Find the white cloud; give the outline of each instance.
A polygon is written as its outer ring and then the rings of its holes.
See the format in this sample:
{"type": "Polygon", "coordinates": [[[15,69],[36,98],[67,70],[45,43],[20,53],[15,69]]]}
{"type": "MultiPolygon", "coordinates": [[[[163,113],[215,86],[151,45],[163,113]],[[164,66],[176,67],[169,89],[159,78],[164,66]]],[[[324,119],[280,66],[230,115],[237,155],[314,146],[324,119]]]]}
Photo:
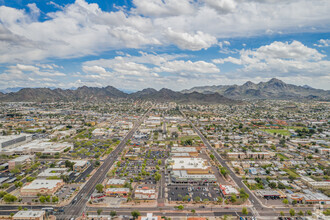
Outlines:
{"type": "Polygon", "coordinates": [[[191,14],[195,11],[195,7],[194,6],[193,1],[189,0],[133,0],[133,3],[135,6],[134,12],[141,14],[145,16],[161,17],[166,16],[175,16],[180,15],[191,14]]]}
{"type": "Polygon", "coordinates": [[[268,45],[262,46],[254,50],[241,50],[239,58],[228,57],[223,59],[217,59],[213,60],[214,63],[221,64],[228,62],[244,66],[240,69],[241,73],[252,77],[258,75],[258,76],[269,77],[272,75],[281,76],[309,76],[311,77],[329,75],[330,61],[322,59],[326,57],[326,56],[320,53],[315,49],[307,47],[298,41],[286,42],[278,42],[276,41],[268,45]]]}
{"type": "Polygon", "coordinates": [[[330,39],[320,39],[318,42],[318,44],[314,44],[314,46],[321,47],[329,47],[330,45],[330,39]]]}
{"type": "Polygon", "coordinates": [[[175,44],[180,48],[183,49],[196,51],[197,50],[206,49],[217,43],[217,39],[213,36],[208,34],[202,33],[204,32],[199,31],[198,30],[196,34],[192,34],[181,32],[176,32],[174,31],[170,28],[168,28],[167,33],[168,38],[175,44]]]}
{"type": "Polygon", "coordinates": [[[236,4],[235,0],[204,0],[207,5],[213,8],[218,12],[222,14],[224,14],[232,12],[236,8],[237,2],[236,4]]]}
{"type": "Polygon", "coordinates": [[[108,72],[102,67],[98,66],[94,65],[96,66],[83,66],[82,69],[85,73],[97,73],[103,75],[101,74],[105,74],[108,72]]]}

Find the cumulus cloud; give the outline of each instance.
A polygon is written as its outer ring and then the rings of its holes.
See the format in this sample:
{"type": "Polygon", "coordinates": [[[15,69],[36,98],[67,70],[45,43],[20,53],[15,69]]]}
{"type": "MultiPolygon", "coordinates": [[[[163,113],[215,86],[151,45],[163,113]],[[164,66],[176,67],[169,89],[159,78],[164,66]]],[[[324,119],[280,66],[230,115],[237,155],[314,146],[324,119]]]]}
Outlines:
{"type": "Polygon", "coordinates": [[[204,0],[207,5],[213,8],[218,12],[222,14],[224,14],[232,12],[236,7],[237,3],[236,4],[235,0],[204,0]]]}
{"type": "Polygon", "coordinates": [[[318,44],[314,44],[314,46],[321,47],[329,47],[330,45],[330,39],[320,39],[318,42],[318,44]]]}
{"type": "Polygon", "coordinates": [[[40,21],[38,17],[41,12],[35,3],[29,4],[27,10],[13,8],[0,5],[0,63],[27,63],[35,61],[41,61],[51,58],[68,58],[99,54],[104,51],[128,48],[141,48],[155,46],[166,46],[174,44],[184,50],[197,50],[206,49],[217,43],[218,38],[225,38],[265,34],[268,29],[275,33],[281,33],[323,30],[329,30],[330,8],[330,1],[322,1],[297,0],[293,1],[284,0],[275,2],[271,0],[265,1],[257,0],[253,1],[231,0],[201,0],[197,1],[189,0],[134,0],[132,8],[109,12],[102,11],[96,3],[88,3],[83,0],[77,0],[73,3],[62,6],[55,6],[59,9],[45,15],[48,19],[40,21]]]}
{"type": "Polygon", "coordinates": [[[196,51],[197,50],[206,49],[217,43],[217,39],[213,36],[199,31],[198,30],[196,34],[192,34],[181,32],[176,32],[174,31],[170,28],[168,28],[167,33],[168,38],[175,44],[180,48],[183,49],[196,51]]]}
{"type": "Polygon", "coordinates": [[[269,76],[273,74],[277,76],[304,76],[322,76],[330,74],[329,70],[330,68],[330,61],[324,59],[326,56],[320,53],[315,49],[307,47],[298,41],[286,42],[278,42],[276,41],[268,45],[262,46],[254,50],[241,50],[239,58],[228,57],[223,59],[217,59],[213,60],[214,63],[221,64],[228,62],[244,66],[240,69],[244,74],[249,73],[249,76],[253,76],[256,74],[260,76],[269,76]]]}

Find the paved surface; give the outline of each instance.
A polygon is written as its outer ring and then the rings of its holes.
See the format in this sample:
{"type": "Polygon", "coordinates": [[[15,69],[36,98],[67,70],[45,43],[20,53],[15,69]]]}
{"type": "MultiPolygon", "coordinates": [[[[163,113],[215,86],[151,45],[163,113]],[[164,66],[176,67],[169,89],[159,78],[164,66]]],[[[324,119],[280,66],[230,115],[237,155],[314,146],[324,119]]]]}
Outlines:
{"type": "Polygon", "coordinates": [[[125,146],[127,141],[129,140],[148,114],[149,112],[148,110],[135,124],[134,126],[120,143],[117,147],[104,161],[104,162],[95,173],[83,187],[69,205],[64,207],[64,214],[57,216],[57,219],[69,219],[81,216],[83,212],[90,197],[95,190],[95,186],[103,181],[107,173],[116,160],[118,156],[123,150],[125,146]]]}

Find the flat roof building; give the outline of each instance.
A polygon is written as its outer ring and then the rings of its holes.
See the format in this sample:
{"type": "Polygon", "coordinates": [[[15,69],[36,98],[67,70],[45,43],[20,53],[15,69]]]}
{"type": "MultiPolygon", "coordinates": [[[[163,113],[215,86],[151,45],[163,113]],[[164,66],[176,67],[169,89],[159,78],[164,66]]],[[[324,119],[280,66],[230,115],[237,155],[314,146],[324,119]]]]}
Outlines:
{"type": "Polygon", "coordinates": [[[21,188],[21,195],[24,196],[35,196],[39,194],[42,195],[52,195],[64,185],[64,182],[61,180],[49,180],[41,179],[37,179],[27,184],[21,188]]]}

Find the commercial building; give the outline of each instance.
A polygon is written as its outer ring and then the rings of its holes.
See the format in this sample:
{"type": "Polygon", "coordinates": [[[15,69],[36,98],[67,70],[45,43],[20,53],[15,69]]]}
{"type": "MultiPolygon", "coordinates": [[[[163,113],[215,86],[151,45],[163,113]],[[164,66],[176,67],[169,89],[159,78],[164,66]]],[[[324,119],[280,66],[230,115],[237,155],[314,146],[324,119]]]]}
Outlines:
{"type": "Polygon", "coordinates": [[[35,211],[29,210],[31,211],[19,211],[14,215],[12,219],[15,220],[44,220],[45,218],[45,211],[35,211]]]}
{"type": "Polygon", "coordinates": [[[26,185],[22,187],[20,191],[22,196],[28,196],[47,195],[52,195],[61,188],[64,184],[65,183],[61,180],[51,180],[38,179],[26,184],[26,185]]]}
{"type": "Polygon", "coordinates": [[[36,177],[41,178],[46,178],[44,179],[51,177],[60,177],[61,175],[65,175],[69,176],[72,172],[68,172],[68,168],[49,168],[45,170],[36,177]]]}
{"type": "Polygon", "coordinates": [[[169,171],[182,170],[187,170],[185,171],[189,174],[206,174],[211,173],[211,167],[208,162],[208,161],[202,158],[169,158],[167,161],[169,171]]]}
{"type": "Polygon", "coordinates": [[[161,220],[162,219],[161,216],[155,216],[151,213],[147,213],[147,216],[140,216],[139,215],[138,220],[161,220]]]}
{"type": "Polygon", "coordinates": [[[4,136],[0,136],[0,152],[1,152],[6,149],[20,145],[32,140],[32,135],[22,134],[18,135],[14,135],[4,136]]]}
{"type": "Polygon", "coordinates": [[[328,181],[316,181],[313,179],[309,177],[303,176],[305,177],[301,177],[301,181],[305,184],[313,189],[330,189],[330,182],[328,181]]]}
{"type": "Polygon", "coordinates": [[[110,197],[124,197],[128,196],[129,192],[130,194],[130,189],[128,188],[110,188],[106,189],[106,195],[110,197]]]}
{"type": "Polygon", "coordinates": [[[230,198],[233,194],[237,196],[239,196],[239,194],[238,190],[231,185],[219,185],[220,189],[220,190],[222,194],[225,198],[230,198]]]}
{"type": "Polygon", "coordinates": [[[137,188],[134,193],[134,198],[137,199],[156,199],[157,197],[156,190],[154,189],[149,189],[149,187],[143,187],[141,188],[137,188]]]}
{"type": "Polygon", "coordinates": [[[114,187],[119,188],[123,187],[126,181],[121,179],[109,179],[105,185],[106,188],[109,188],[114,187]]]}
{"type": "Polygon", "coordinates": [[[9,161],[8,162],[8,166],[9,170],[12,170],[16,168],[17,167],[23,167],[27,165],[29,165],[35,161],[35,155],[23,155],[21,156],[20,156],[16,158],[9,161]]]}
{"type": "Polygon", "coordinates": [[[188,174],[186,170],[175,170],[171,172],[171,181],[174,183],[190,183],[194,184],[209,183],[215,183],[217,180],[214,174],[188,174]]]}
{"type": "Polygon", "coordinates": [[[194,147],[172,147],[171,150],[171,154],[184,153],[189,154],[189,156],[194,157],[198,156],[198,154],[199,154],[197,149],[194,147]]]}
{"type": "Polygon", "coordinates": [[[81,160],[71,160],[71,162],[74,162],[73,169],[74,172],[80,172],[86,169],[90,164],[90,162],[89,161],[81,160]]]}

